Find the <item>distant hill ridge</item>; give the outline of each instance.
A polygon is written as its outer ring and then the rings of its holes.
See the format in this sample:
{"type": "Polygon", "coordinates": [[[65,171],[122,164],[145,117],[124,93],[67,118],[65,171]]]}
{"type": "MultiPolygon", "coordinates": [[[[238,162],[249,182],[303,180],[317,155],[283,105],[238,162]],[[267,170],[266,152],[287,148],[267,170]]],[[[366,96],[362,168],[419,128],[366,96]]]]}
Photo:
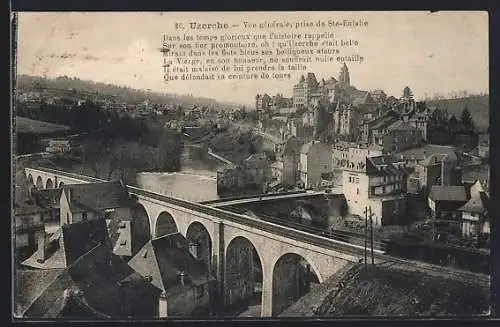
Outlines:
{"type": "Polygon", "coordinates": [[[467,97],[450,99],[430,100],[426,100],[426,103],[430,106],[434,106],[438,108],[447,110],[449,114],[453,114],[458,119],[460,119],[463,109],[467,107],[478,130],[478,131],[485,132],[489,126],[489,95],[472,95],[467,97]]]}
{"type": "Polygon", "coordinates": [[[98,93],[104,96],[115,96],[126,102],[135,103],[139,103],[149,99],[154,103],[170,105],[179,105],[188,106],[192,105],[214,107],[238,107],[242,105],[240,104],[218,101],[214,99],[184,95],[170,94],[157,92],[146,90],[139,90],[128,87],[105,83],[83,80],[77,78],[65,76],[53,78],[48,78],[39,76],[21,75],[17,75],[17,89],[22,92],[33,91],[38,87],[66,90],[74,89],[78,92],[98,93]]]}

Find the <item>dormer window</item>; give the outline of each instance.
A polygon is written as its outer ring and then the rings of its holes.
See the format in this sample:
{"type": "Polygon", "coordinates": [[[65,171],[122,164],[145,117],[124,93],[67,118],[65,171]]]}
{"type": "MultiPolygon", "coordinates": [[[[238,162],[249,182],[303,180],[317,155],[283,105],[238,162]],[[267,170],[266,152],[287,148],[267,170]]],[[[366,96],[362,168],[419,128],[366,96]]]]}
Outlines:
{"type": "Polygon", "coordinates": [[[120,242],[121,247],[122,246],[125,246],[127,244],[127,240],[126,239],[122,239],[120,242]]]}

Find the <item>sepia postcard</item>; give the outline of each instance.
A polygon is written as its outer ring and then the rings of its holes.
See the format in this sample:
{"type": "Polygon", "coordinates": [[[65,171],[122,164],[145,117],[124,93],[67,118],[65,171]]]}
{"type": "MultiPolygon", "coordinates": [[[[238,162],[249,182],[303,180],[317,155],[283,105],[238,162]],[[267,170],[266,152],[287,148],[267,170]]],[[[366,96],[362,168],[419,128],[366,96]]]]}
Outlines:
{"type": "Polygon", "coordinates": [[[12,86],[13,166],[12,186],[13,320],[153,320],[184,319],[403,317],[482,317],[490,315],[490,255],[489,74],[488,13],[479,11],[356,11],[304,12],[19,12],[12,15],[13,77],[12,86]]]}

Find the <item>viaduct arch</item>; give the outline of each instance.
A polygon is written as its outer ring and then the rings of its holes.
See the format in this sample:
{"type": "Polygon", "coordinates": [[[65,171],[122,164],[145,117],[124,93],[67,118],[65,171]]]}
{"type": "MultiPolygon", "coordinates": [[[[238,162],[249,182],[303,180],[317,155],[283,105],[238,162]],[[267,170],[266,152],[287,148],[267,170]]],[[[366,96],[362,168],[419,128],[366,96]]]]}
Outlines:
{"type": "Polygon", "coordinates": [[[155,221],[155,231],[154,236],[155,238],[170,234],[179,232],[177,225],[174,218],[173,217],[169,212],[165,211],[162,211],[158,216],[155,221]]]}
{"type": "Polygon", "coordinates": [[[189,241],[190,251],[196,259],[203,261],[208,267],[212,267],[212,240],[207,230],[203,224],[195,221],[190,224],[187,229],[185,238],[189,241]]]}
{"type": "Polygon", "coordinates": [[[54,188],[54,184],[52,180],[53,179],[48,178],[46,182],[46,187],[44,188],[48,189],[52,189],[54,188]]]}

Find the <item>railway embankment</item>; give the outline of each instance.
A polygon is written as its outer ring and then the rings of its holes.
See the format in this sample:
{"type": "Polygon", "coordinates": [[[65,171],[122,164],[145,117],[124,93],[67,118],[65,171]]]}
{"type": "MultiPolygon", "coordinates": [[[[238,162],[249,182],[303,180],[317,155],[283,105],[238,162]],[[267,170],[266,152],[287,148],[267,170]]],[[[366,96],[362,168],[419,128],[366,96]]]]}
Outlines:
{"type": "Polygon", "coordinates": [[[358,316],[396,316],[445,317],[479,315],[488,315],[490,306],[490,290],[488,286],[472,278],[461,278],[455,275],[436,274],[419,270],[406,269],[399,266],[376,265],[376,266],[357,264],[332,276],[303,297],[280,315],[283,316],[335,317],[358,316]]]}

